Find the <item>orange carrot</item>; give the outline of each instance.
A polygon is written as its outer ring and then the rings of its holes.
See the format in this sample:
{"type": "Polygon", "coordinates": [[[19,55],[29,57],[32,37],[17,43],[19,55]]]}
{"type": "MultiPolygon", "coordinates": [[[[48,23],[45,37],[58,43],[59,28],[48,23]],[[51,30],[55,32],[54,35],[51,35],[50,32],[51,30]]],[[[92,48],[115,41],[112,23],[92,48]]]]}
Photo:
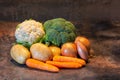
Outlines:
{"type": "Polygon", "coordinates": [[[54,56],[53,59],[53,61],[64,62],[76,62],[82,64],[80,65],[85,65],[87,63],[82,59],[76,58],[64,56],[54,56]]]}
{"type": "Polygon", "coordinates": [[[48,64],[45,63],[38,60],[32,59],[27,59],[26,64],[28,67],[37,69],[49,71],[54,72],[59,72],[59,68],[58,68],[55,66],[48,64]]]}
{"type": "Polygon", "coordinates": [[[51,61],[46,61],[47,64],[50,64],[60,68],[79,68],[83,66],[79,63],[73,62],[63,62],[51,61]]]}

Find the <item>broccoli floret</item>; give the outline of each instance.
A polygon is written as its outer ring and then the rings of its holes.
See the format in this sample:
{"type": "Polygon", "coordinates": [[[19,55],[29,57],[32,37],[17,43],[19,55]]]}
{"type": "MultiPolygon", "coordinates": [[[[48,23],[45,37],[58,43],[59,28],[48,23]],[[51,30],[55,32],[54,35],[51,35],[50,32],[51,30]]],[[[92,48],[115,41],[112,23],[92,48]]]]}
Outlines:
{"type": "Polygon", "coordinates": [[[52,19],[45,22],[44,24],[44,28],[46,33],[44,37],[44,42],[46,43],[50,43],[57,46],[61,46],[63,44],[67,42],[73,42],[76,36],[75,31],[75,27],[71,22],[66,20],[62,18],[55,18],[57,19],[52,19]]]}

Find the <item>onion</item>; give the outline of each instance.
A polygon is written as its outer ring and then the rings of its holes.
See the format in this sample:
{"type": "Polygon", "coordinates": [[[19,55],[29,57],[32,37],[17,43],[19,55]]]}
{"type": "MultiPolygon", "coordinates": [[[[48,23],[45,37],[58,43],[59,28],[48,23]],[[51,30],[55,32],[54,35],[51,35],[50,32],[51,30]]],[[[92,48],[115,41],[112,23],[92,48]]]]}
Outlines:
{"type": "Polygon", "coordinates": [[[88,51],[90,48],[90,41],[85,37],[78,36],[77,38],[76,36],[75,43],[77,42],[81,42],[87,49],[88,51]]]}
{"type": "Polygon", "coordinates": [[[71,57],[77,57],[77,49],[75,43],[69,42],[64,44],[63,43],[61,50],[61,55],[71,57]]]}
{"type": "Polygon", "coordinates": [[[78,53],[81,58],[87,61],[88,59],[88,52],[86,48],[82,43],[78,41],[79,42],[76,42],[78,53]]]}

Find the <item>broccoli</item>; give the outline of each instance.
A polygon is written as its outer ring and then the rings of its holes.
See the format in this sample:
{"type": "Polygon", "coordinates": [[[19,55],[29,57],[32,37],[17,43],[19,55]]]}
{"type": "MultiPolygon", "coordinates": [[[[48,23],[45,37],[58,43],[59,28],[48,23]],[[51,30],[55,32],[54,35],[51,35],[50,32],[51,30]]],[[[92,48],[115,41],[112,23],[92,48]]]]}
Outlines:
{"type": "Polygon", "coordinates": [[[20,44],[24,45],[24,46],[29,48],[32,44],[40,41],[45,34],[44,28],[42,24],[43,23],[38,22],[34,20],[29,19],[31,20],[26,20],[21,23],[17,25],[15,33],[16,42],[20,44]]]}
{"type": "Polygon", "coordinates": [[[55,18],[57,19],[46,20],[48,21],[44,22],[44,26],[43,26],[45,30],[46,33],[43,40],[45,42],[43,43],[52,44],[58,46],[60,46],[64,43],[69,42],[73,42],[76,36],[75,30],[76,30],[75,26],[69,21],[66,20],[62,18],[55,18]]]}

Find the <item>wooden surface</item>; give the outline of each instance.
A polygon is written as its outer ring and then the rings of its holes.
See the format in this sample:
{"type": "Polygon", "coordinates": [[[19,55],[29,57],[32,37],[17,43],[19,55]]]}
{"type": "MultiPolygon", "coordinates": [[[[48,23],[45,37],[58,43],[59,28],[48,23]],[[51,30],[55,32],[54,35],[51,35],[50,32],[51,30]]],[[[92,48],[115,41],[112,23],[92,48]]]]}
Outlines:
{"type": "MultiPolygon", "coordinates": [[[[24,65],[21,65],[23,66],[17,64],[11,59],[10,54],[10,50],[12,45],[15,41],[14,34],[15,28],[18,23],[19,22],[0,22],[0,80],[120,80],[120,63],[119,65],[120,57],[120,27],[117,26],[111,27],[107,25],[103,27],[99,27],[100,25],[101,24],[95,26],[99,26],[97,27],[94,26],[94,30],[93,31],[93,27],[87,29],[81,26],[77,31],[78,34],[84,36],[88,37],[88,38],[91,42],[91,47],[92,47],[94,51],[96,56],[95,57],[90,59],[90,63],[88,63],[85,67],[78,69],[61,69],[59,73],[52,73],[40,70],[37,70],[28,68],[24,65]],[[94,32],[94,36],[93,34],[92,32],[94,32]]],[[[77,24],[76,23],[76,27],[81,25],[77,24]]]]}

